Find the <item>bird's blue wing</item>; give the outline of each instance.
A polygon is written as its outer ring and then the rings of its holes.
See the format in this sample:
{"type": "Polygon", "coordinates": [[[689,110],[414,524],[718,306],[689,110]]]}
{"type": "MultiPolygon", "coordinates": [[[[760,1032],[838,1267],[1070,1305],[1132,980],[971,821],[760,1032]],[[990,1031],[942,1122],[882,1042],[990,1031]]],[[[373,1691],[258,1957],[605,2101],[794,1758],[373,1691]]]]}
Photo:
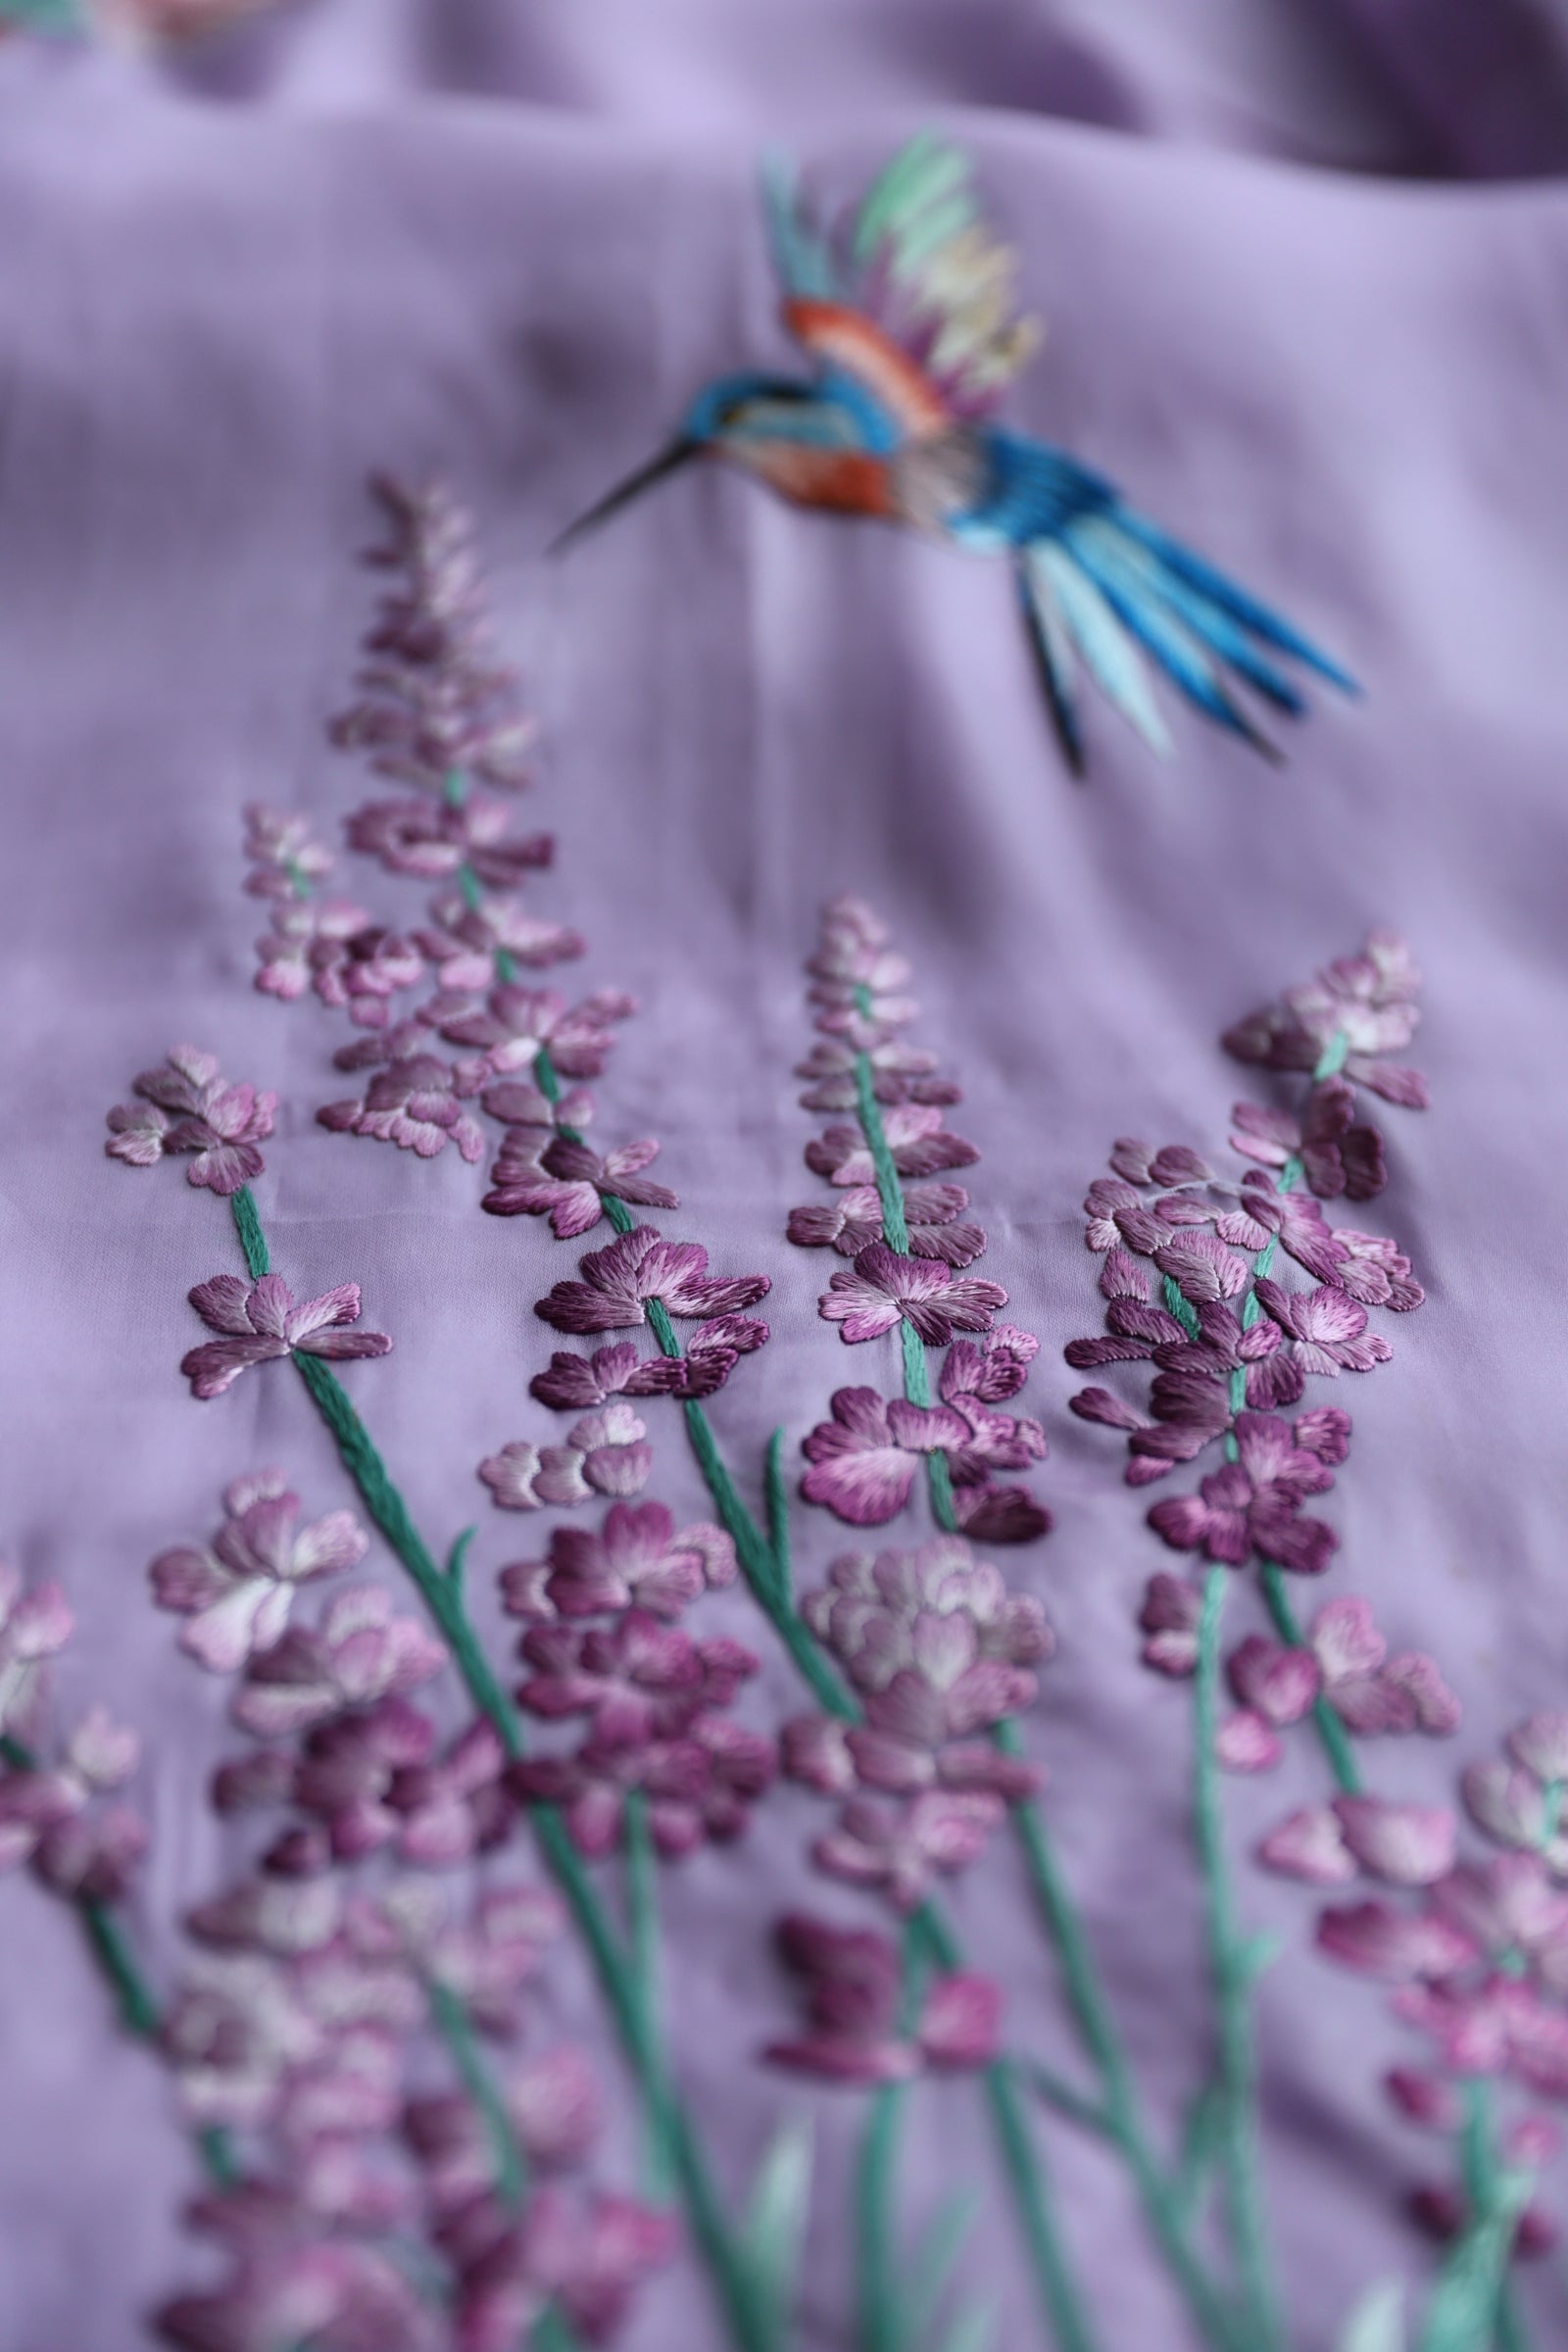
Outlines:
{"type": "Polygon", "coordinates": [[[1169,748],[1151,689],[1150,664],[1156,666],[1209,718],[1269,754],[1273,749],[1234,691],[1239,682],[1287,714],[1299,713],[1304,700],[1278,658],[1300,662],[1350,693],[1356,689],[1347,673],[1280,615],[1126,506],[1112,484],[1056,450],[995,430],[985,436],[992,475],[986,499],[954,524],[958,536],[1014,549],[1026,610],[1056,722],[1075,766],[1082,760],[1073,670],[1080,662],[1104,694],[1154,750],[1169,748]]]}
{"type": "MultiPolygon", "coordinates": [[[[867,333],[858,354],[839,321],[831,326],[832,356],[886,403],[889,352],[905,379],[901,420],[907,435],[931,432],[989,415],[1038,338],[1034,322],[1018,317],[1013,298],[1013,256],[986,224],[965,153],[924,131],[898,150],[857,206],[835,219],[808,198],[789,161],[774,157],[763,166],[762,190],[774,261],[787,305],[826,305],[857,318],[867,333]]],[[[820,361],[823,321],[803,336],[820,361]]]]}
{"type": "Polygon", "coordinates": [[[786,296],[795,299],[835,303],[845,300],[845,285],[828,230],[805,201],[796,169],[788,157],[775,153],[765,158],[761,169],[761,191],[776,272],[786,296]]]}

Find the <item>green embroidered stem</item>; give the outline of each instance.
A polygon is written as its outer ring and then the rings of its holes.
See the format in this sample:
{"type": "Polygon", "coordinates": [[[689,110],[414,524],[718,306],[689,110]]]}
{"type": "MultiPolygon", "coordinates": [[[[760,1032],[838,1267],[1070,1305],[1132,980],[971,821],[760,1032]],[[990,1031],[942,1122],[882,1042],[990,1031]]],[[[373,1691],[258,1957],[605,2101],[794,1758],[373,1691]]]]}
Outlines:
{"type": "MultiPolygon", "coordinates": [[[[139,2041],[156,2042],[162,2034],[163,2018],[158,2000],[142,1970],[116,1909],[98,1897],[76,1896],[72,1903],[81,1921],[91,1954],[113,1992],[122,2027],[139,2041]]],[[[209,2175],[220,2186],[229,2185],[241,2176],[228,2132],[221,2126],[208,2125],[193,2134],[209,2175]]],[[[0,1736],[0,1759],[18,1772],[35,1772],[41,1768],[38,1757],[23,1742],[8,1734],[0,1736]]]]}
{"type": "MultiPolygon", "coordinates": [[[[1151,2225],[1196,2315],[1216,2345],[1231,2346],[1235,2336],[1223,2304],[1192,2254],[1178,2208],[1144,2130],[1129,2064],[1102,1990],[1088,1942],[1057,1865],[1039,1807],[1028,1801],[1010,1807],[1042,1918],[1060,1961],[1079,2031],[1100,2073],[1108,2128],[1128,2162],[1151,2225]]],[[[862,1051],[855,1058],[858,1116],[875,1170],[886,1246],[905,1256],[910,1251],[901,1180],[886,1137],[869,1058],[862,1051]]],[[[928,1407],[931,1396],[925,1348],[914,1328],[905,1319],[901,1324],[905,1394],[911,1403],[928,1407]]],[[[957,1530],[949,1463],[942,1453],[926,1456],[932,1517],[945,1533],[957,1530]]],[[[1016,1758],[1024,1752],[1016,1727],[1008,1721],[993,1735],[1001,1751],[1016,1758]]],[[[861,989],[857,998],[862,1017],[870,1013],[869,996],[861,989]]]]}
{"type": "MultiPolygon", "coordinates": [[[[670,2151],[696,2237],[714,2278],[737,2343],[747,2352],[775,2352],[769,2325],[751,2278],[731,2239],[729,2225],[688,2118],[670,2083],[662,2049],[650,2033],[637,1981],[556,1806],[538,1805],[530,1812],[536,1838],[583,1936],[661,2143],[670,2151]]],[[[369,1512],[414,1581],[479,1711],[494,1725],[510,1757],[523,1752],[519,1722],[468,1621],[458,1581],[438,1568],[346,1393],[324,1361],[298,1352],[291,1359],[338,1445],[344,1464],[369,1512]]],[[[234,1217],[252,1269],[268,1255],[252,1197],[243,1187],[233,1198],[234,1217]]]]}
{"type": "Polygon", "coordinates": [[[527,2186],[526,2162],[511,2119],[493,2080],[464,2005],[449,1986],[435,1980],[427,1985],[431,2018],[452,2058],[456,2072],[481,2119],[490,2143],[499,2194],[509,2211],[520,2208],[527,2186]]]}
{"type": "Polygon", "coordinates": [[[1059,2352],[1096,2352],[1097,2341],[1074,2284],[1057,2229],[1042,2162],[1027,2121],[1015,2072],[1007,2060],[997,2060],[986,2070],[985,2086],[1014,2201],[1023,2220],[1033,2271],[1059,2352]]]}
{"type": "Polygon", "coordinates": [[[764,1483],[768,1527],[768,1537],[781,1599],[794,1615],[793,1574],[789,1525],[789,1501],[783,1465],[784,1428],[774,1429],[768,1443],[765,1463],[764,1483]]]}
{"type": "MultiPolygon", "coordinates": [[[[904,2331],[896,2230],[895,2175],[899,2132],[906,2104],[908,2084],[895,2082],[879,2086],[870,2102],[857,2172],[856,2196],[858,2230],[859,2328],[857,2352],[899,2352],[904,2331]]],[[[902,1984],[898,2029],[906,2038],[915,2032],[923,1995],[929,1940],[921,1926],[911,1921],[906,1928],[902,1947],[902,1984]]]]}
{"type": "Polygon", "coordinates": [[[872,2095],[862,2138],[856,2184],[856,2200],[858,2230],[858,2281],[859,2319],[857,2339],[858,2352],[898,2352],[901,2332],[897,2287],[898,2259],[893,2228],[895,2163],[899,2126],[906,2100],[908,2084],[894,2082],[881,2084],[872,2095]]]}
{"type": "Polygon", "coordinates": [[[402,1497],[341,1384],[323,1360],[298,1352],[291,1359],[337,1443],[344,1463],[367,1507],[418,1589],[478,1708],[495,1726],[511,1758],[523,1752],[516,1713],[492,1670],[467,1618],[459,1584],[439,1568],[413,1524],[402,1497]]]}
{"type": "Polygon", "coordinates": [[[1509,2290],[1507,2272],[1519,2220],[1533,2184],[1529,2173],[1503,2170],[1494,2149],[1490,2083],[1475,2080],[1465,2086],[1466,2112],[1461,2145],[1464,2180],[1470,2211],[1467,2226],[1446,2256],[1419,2339],[1418,2352],[1487,2352],[1494,2345],[1502,2352],[1527,2352],[1522,2321],[1509,2290]]]}
{"type": "MultiPolygon", "coordinates": [[[[79,1916],[93,1957],[112,1989],[125,2031],[142,2040],[156,2040],[163,2023],[157,1998],[142,1973],[123,1929],[113,1908],[97,1897],[78,1896],[69,1899],[79,1916]]],[[[34,1774],[42,1769],[40,1760],[29,1747],[10,1734],[0,1735],[0,1759],[14,1771],[34,1774]]]]}
{"type": "MultiPolygon", "coordinates": [[[[482,887],[471,866],[466,860],[458,869],[456,879],[465,904],[471,912],[480,912],[483,903],[482,887]]],[[[444,781],[443,798],[449,807],[460,808],[466,802],[471,782],[461,768],[448,771],[444,781]]],[[[497,977],[504,984],[513,984],[517,976],[517,964],[510,952],[503,948],[496,948],[492,958],[497,977]]]]}
{"type": "MultiPolygon", "coordinates": [[[[1037,1906],[1055,1950],[1080,2036],[1100,2076],[1103,2110],[1090,2110],[1126,2159],[1151,2228],[1197,2319],[1212,2344],[1243,2352],[1243,2343],[1222,2299],[1192,2251],[1180,2197],[1150,2143],[1130,2064],[1102,1987],[1085,1930],[1067,1887],[1042,1813],[1031,1799],[1011,1806],[1037,1906]]],[[[994,1742],[1004,1754],[1018,1759],[1025,1752],[1017,1725],[1011,1719],[995,1728],[994,1742]]]]}
{"type": "MultiPolygon", "coordinates": [[[[1337,1784],[1343,1793],[1359,1794],[1363,1784],[1347,1728],[1321,1692],[1313,1701],[1313,1721],[1337,1784]]],[[[1290,1599],[1281,1568],[1271,1560],[1260,1561],[1260,1579],[1265,1599],[1281,1640],[1292,1647],[1307,1647],[1290,1599]]]]}
{"type": "Polygon", "coordinates": [[[1257,2352],[1272,2352],[1282,2341],[1266,2247],[1255,2127],[1256,2082],[1250,2017],[1251,1960],[1236,1925],[1226,1850],[1215,1742],[1218,1725],[1220,1626],[1227,1592],[1227,1570],[1213,1566],[1205,1577],[1199,1630],[1195,1716],[1195,1802],[1197,1834],[1204,1880],[1211,1962],[1219,2027],[1219,2082],[1223,2119],[1222,2159],[1231,2235],[1257,2352]]]}
{"type": "Polygon", "coordinates": [[[270,1272],[270,1252],[253,1195],[247,1185],[243,1185],[231,1196],[230,1207],[249,1273],[253,1282],[259,1281],[270,1272]]]}
{"type": "Polygon", "coordinates": [[[124,1930],[112,1908],[101,1900],[88,1897],[78,1899],[77,1905],[91,1949],[114,1992],[123,2025],[130,2034],[144,2040],[157,2039],[163,2022],[158,2003],[134,1956],[124,1930]]]}
{"type": "MultiPolygon", "coordinates": [[[[626,1870],[629,1940],[633,1972],[640,1992],[644,2016],[644,2032],[650,2048],[660,2045],[662,1977],[659,1924],[656,1859],[649,1825],[645,1793],[640,1788],[628,1792],[625,1808],[626,1870]]],[[[667,2200],[673,2185],[673,2155],[665,2133],[651,2118],[645,2163],[648,2194],[658,2202],[667,2200]]]]}

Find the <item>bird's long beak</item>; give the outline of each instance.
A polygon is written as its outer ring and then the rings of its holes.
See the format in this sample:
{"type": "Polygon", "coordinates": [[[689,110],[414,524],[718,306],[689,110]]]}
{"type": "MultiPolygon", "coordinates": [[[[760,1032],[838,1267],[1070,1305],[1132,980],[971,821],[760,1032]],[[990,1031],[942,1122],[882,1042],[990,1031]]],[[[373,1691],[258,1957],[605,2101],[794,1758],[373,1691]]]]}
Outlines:
{"type": "Polygon", "coordinates": [[[559,553],[609,518],[662,479],[700,454],[702,445],[699,441],[682,438],[674,441],[651,461],[615,486],[570,525],[553,542],[549,554],[559,553]]]}

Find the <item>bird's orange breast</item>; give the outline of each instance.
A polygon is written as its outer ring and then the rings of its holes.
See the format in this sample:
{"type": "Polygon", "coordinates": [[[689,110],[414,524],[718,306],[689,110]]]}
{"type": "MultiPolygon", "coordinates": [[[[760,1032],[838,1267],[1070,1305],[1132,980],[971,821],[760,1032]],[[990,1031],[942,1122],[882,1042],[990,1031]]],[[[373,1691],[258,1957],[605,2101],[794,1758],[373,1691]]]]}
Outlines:
{"type": "Polygon", "coordinates": [[[725,454],[768,482],[781,495],[802,506],[892,519],[900,514],[889,468],[880,458],[860,452],[781,441],[733,444],[725,454]]]}

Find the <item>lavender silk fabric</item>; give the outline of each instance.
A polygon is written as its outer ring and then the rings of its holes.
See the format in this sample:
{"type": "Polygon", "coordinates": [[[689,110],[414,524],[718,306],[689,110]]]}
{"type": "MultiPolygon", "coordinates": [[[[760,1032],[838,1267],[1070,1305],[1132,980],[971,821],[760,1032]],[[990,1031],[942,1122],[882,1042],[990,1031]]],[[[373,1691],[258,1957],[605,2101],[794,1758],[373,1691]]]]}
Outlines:
{"type": "MultiPolygon", "coordinates": [[[[154,1846],[134,1913],[161,1980],[178,1964],[172,1923],[247,1851],[204,1808],[224,1702],[148,1602],[146,1561],[208,1528],[223,1481],[275,1459],[318,1512],[347,1500],[341,1470],[299,1384],[264,1373],[198,1406],[179,1378],[191,1283],[238,1264],[227,1219],[171,1169],[136,1177],[103,1157],[103,1111],[172,1040],[190,1037],[284,1099],[260,1196],[275,1256],[301,1297],[352,1278],[396,1350],[347,1376],[420,1522],[449,1537],[475,1518],[487,1565],[531,1547],[489,1512],[473,1465],[547,1418],[525,1392],[549,1348],[531,1301],[572,1266],[538,1226],[478,1215],[479,1176],[319,1130],[339,1024],[251,990],[258,905],[239,896],[242,803],[303,808],[332,836],[364,778],[322,740],[368,613],[366,468],[445,472],[477,514],[543,742],[531,816],[561,838],[537,903],[589,937],[585,977],[642,1000],[601,1092],[617,1135],[660,1134],[688,1233],[725,1269],[766,1268],[773,1338],[711,1407],[728,1455],[751,1477],[775,1423],[799,1440],[841,1380],[876,1377],[815,1314],[826,1265],[783,1241],[809,1125],[789,1073],[808,1037],[799,967],[825,894],[864,892],[914,956],[925,1042],[961,1077],[992,1275],[1044,1345],[1026,1401],[1049,1424],[1054,1535],[1009,1559],[1061,1637],[1031,1732],[1060,1845],[1164,2125],[1204,2068],[1209,2031],[1188,1828],[1188,1700],[1139,1669],[1133,1617],[1158,1548],[1104,1435],[1069,1418],[1061,1344],[1099,1321],[1077,1203],[1113,1135],[1214,1142],[1239,1087],[1215,1041],[1226,1023],[1383,922],[1406,932],[1425,970],[1429,1116],[1394,1119],[1384,1223],[1414,1255],[1430,1303],[1393,1328],[1397,1361],[1351,1396],[1358,1445],[1333,1498],[1337,1590],[1365,1592],[1396,1643],[1434,1651],[1467,1708],[1461,1742],[1382,1750],[1381,1786],[1434,1803],[1520,1712],[1565,1703],[1561,1172],[1567,1157],[1563,646],[1568,643],[1568,211],[1560,41],[1525,7],[1445,7],[1452,42],[1417,38],[1415,8],[1280,5],[633,7],[347,1],[252,28],[173,77],[121,59],[0,45],[0,766],[6,798],[3,1547],[29,1578],[60,1577],[80,1621],[62,1686],[68,1708],[102,1696],[144,1733],[154,1846]],[[654,447],[706,376],[785,352],[752,191],[758,145],[784,136],[849,193],[903,133],[930,120],[968,143],[1049,335],[1008,415],[1106,469],[1147,509],[1285,608],[1367,682],[1364,705],[1324,701],[1276,773],[1183,711],[1165,768],[1097,708],[1088,786],[1066,779],[1044,722],[1004,570],[879,528],[800,516],[717,468],[695,468],[558,564],[541,551],[580,507],[654,447]]],[[[157,2069],[112,2031],[69,1916],[19,1875],[0,1882],[0,2352],[122,2352],[152,2301],[200,2270],[176,2218],[195,2181],[157,2069]]],[[[1248,1919],[1283,1939],[1261,2005],[1268,2175],[1298,2352],[1326,2352],[1356,2292],[1431,2264],[1398,2207],[1423,2152],[1380,2097],[1381,2071],[1410,2051],[1376,1988],[1314,1956],[1308,1893],[1245,1870],[1248,1919]]],[[[755,2052],[791,2021],[765,1939],[775,1913],[809,1894],[816,1799],[774,1792],[744,1841],[666,1874],[678,2070],[735,2185],[792,2106],[816,2114],[819,2176],[800,2342],[848,2341],[847,2166],[858,2103],[766,2075],[755,2052]]],[[[1086,2136],[1046,2133],[1056,2195],[1113,2349],[1191,2340],[1117,2171],[1086,2136]]],[[[1040,2340],[1031,2292],[972,2085],[921,2085],[902,2178],[910,2229],[956,2180],[985,2197],[971,2260],[1013,2345],[1040,2340]]],[[[1003,1840],[956,1898],[968,1950],[1003,1979],[1021,2036],[1072,2072],[1056,1984],[1003,1840]]],[[[718,2341],[696,2275],[677,2267],[640,2304],[631,2352],[718,2341]]],[[[1320,1780],[1297,1748],[1278,1777],[1227,1786],[1238,1851],[1320,1780]]],[[[739,1588],[707,1606],[766,1655],[747,1718],[771,1726],[799,1699],[739,1588]]],[[[655,1492],[689,1519],[707,1504],[672,1413],[654,1414],[655,1492]]],[[[1568,2338],[1562,2271],[1547,2262],[1524,2282],[1542,2345],[1568,2338]]],[[[563,2014],[602,2042],[592,1988],[565,1969],[563,2014]]],[[[812,1513],[802,1579],[815,1583],[841,1531],[812,1513]]]]}

